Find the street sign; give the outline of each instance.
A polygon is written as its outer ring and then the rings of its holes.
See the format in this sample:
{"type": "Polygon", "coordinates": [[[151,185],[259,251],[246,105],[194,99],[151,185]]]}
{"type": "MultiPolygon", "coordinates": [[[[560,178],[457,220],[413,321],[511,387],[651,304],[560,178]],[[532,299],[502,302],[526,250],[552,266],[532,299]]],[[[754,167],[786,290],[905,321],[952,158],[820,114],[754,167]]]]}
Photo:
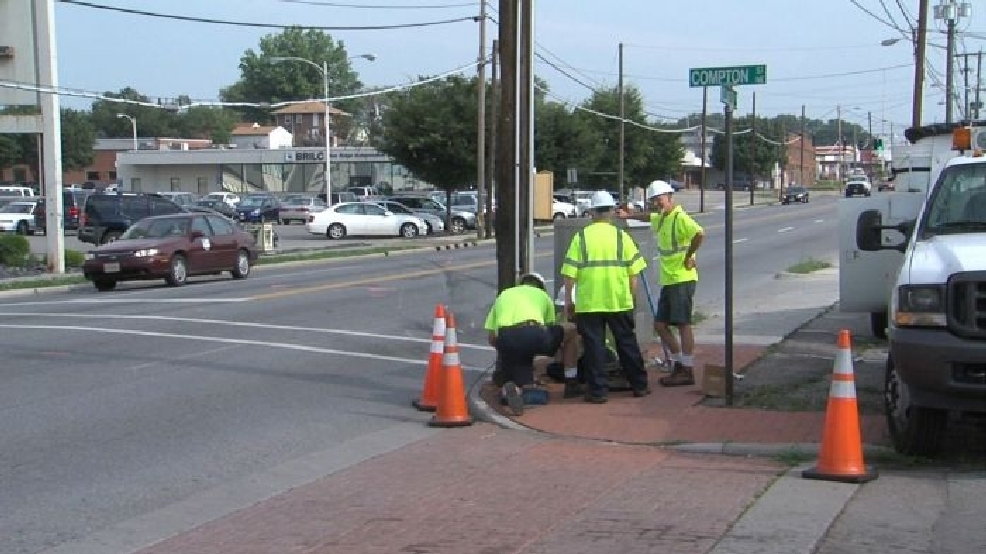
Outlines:
{"type": "Polygon", "coordinates": [[[569,168],[567,171],[567,182],[573,184],[577,183],[578,172],[577,169],[569,168]]]}
{"type": "Polygon", "coordinates": [[[721,90],[720,95],[720,99],[723,104],[727,105],[735,111],[737,105],[738,95],[736,91],[732,86],[725,85],[720,87],[721,90]]]}
{"type": "Polygon", "coordinates": [[[720,86],[727,85],[731,86],[748,85],[761,85],[766,83],[766,65],[743,66],[704,68],[694,68],[689,70],[689,81],[690,87],[720,86]]]}

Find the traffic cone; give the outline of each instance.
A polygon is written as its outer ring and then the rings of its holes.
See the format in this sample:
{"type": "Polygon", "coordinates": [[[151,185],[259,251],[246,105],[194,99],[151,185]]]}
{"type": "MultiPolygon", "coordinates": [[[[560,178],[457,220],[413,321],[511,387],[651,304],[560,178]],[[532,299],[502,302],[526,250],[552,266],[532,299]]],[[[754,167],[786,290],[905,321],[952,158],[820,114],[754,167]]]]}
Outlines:
{"type": "Polygon", "coordinates": [[[838,351],[835,361],[831,387],[825,417],[822,441],[817,462],[815,466],[802,472],[803,478],[853,483],[865,483],[878,477],[875,468],[864,465],[860,426],[855,386],[850,331],[841,329],[838,338],[838,351]]]}
{"type": "Polygon", "coordinates": [[[439,401],[446,328],[445,310],[443,305],[437,304],[435,310],[432,341],[430,349],[429,358],[424,380],[422,392],[420,398],[412,401],[412,405],[418,410],[431,412],[435,411],[439,401]]]}
{"type": "Polygon", "coordinates": [[[436,412],[427,425],[436,427],[458,427],[472,425],[472,420],[468,412],[465,389],[458,351],[454,315],[449,311],[446,315],[446,328],[443,359],[440,383],[440,394],[436,412]]]}

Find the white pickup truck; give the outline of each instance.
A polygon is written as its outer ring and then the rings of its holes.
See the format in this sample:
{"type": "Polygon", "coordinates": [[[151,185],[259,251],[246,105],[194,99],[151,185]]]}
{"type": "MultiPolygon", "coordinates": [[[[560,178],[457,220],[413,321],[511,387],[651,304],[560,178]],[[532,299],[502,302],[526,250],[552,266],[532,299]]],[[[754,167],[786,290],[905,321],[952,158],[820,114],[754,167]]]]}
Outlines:
{"type": "Polygon", "coordinates": [[[840,310],[870,312],[874,333],[889,338],[889,352],[885,375],[885,400],[889,427],[896,450],[906,454],[935,455],[942,445],[950,411],[986,415],[986,160],[980,149],[986,147],[986,131],[941,125],[907,130],[913,146],[894,163],[896,190],[861,200],[840,199],[840,310]]]}

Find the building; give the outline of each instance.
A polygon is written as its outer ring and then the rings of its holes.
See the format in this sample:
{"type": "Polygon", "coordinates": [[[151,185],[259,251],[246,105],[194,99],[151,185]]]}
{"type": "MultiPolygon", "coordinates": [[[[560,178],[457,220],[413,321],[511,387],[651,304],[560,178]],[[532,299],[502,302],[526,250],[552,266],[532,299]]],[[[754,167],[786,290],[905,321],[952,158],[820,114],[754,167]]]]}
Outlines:
{"type": "MultiPolygon", "coordinates": [[[[117,158],[118,174],[124,190],[136,192],[172,191],[185,191],[201,195],[217,191],[227,191],[239,193],[262,192],[285,193],[291,192],[316,194],[324,191],[325,148],[291,148],[277,149],[239,149],[217,148],[197,150],[148,150],[120,152],[117,158]]],[[[331,182],[333,191],[355,186],[373,186],[396,191],[421,189],[426,185],[418,181],[404,168],[376,149],[368,147],[339,147],[331,149],[331,182]]]]}
{"type": "MultiPolygon", "coordinates": [[[[273,111],[276,124],[290,132],[293,136],[293,146],[298,147],[325,146],[326,127],[325,122],[326,104],[320,101],[312,101],[288,105],[273,111]]],[[[332,118],[330,129],[334,146],[338,145],[338,118],[351,115],[348,113],[330,106],[329,110],[332,118]]]]}
{"type": "Polygon", "coordinates": [[[245,149],[279,149],[293,147],[293,135],[281,126],[261,126],[257,123],[239,125],[232,130],[230,141],[235,147],[245,149]]]}
{"type": "MultiPolygon", "coordinates": [[[[700,127],[691,133],[684,133],[679,136],[684,153],[682,160],[682,179],[687,188],[700,188],[703,164],[702,155],[702,133],[700,127]]],[[[712,166],[712,154],[714,139],[713,133],[706,131],[705,138],[704,166],[706,170],[706,179],[710,179],[708,171],[712,166]]]]}
{"type": "Polygon", "coordinates": [[[852,146],[846,146],[835,145],[831,146],[815,146],[818,179],[823,180],[842,180],[848,173],[849,168],[855,167],[859,160],[857,149],[852,146]]]}
{"type": "Polygon", "coordinates": [[[816,150],[811,137],[802,137],[800,133],[789,133],[786,138],[786,156],[784,172],[784,182],[788,184],[794,183],[805,186],[812,186],[817,180],[818,175],[816,157],[816,150]]]}

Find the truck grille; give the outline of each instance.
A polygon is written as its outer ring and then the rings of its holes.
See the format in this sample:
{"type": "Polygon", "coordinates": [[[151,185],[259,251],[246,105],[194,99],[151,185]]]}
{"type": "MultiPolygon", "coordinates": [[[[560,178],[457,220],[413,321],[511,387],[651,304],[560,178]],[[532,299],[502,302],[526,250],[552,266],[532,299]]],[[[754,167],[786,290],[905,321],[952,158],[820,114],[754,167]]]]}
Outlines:
{"type": "Polygon", "coordinates": [[[955,274],[949,279],[947,294],[947,319],[949,329],[957,335],[965,337],[986,339],[986,272],[966,272],[955,274]]]}

